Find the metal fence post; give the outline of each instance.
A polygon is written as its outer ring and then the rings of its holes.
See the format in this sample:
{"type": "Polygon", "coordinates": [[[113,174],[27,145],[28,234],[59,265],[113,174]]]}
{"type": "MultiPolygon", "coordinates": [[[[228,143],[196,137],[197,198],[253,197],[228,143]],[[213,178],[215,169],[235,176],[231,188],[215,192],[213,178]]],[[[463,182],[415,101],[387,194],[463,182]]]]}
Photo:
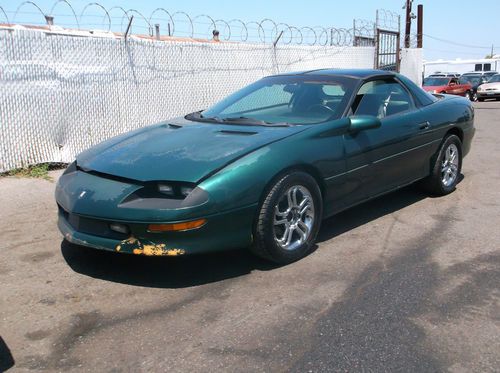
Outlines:
{"type": "Polygon", "coordinates": [[[128,36],[128,35],[130,31],[132,23],[134,16],[132,15],[129,20],[129,22],[126,29],[124,37],[126,41],[128,36]]]}
{"type": "Polygon", "coordinates": [[[156,39],[159,40],[160,40],[160,24],[155,24],[155,29],[156,39]]]}

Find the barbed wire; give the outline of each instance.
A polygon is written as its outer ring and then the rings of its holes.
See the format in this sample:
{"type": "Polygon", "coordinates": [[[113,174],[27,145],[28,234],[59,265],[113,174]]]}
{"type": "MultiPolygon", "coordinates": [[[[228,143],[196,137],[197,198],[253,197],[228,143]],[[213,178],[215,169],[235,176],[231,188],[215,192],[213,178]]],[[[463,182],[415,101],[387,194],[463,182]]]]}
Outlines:
{"type": "Polygon", "coordinates": [[[53,14],[54,8],[60,3],[64,3],[68,5],[72,12],[76,22],[77,26],[77,28],[80,28],[79,24],[78,19],[74,10],[70,3],[66,0],[58,0],[56,1],[55,1],[50,11],[50,14],[53,14]]]}
{"type": "Polygon", "coordinates": [[[6,13],[3,8],[3,7],[0,6],[0,10],[6,20],[7,20],[7,24],[9,24],[10,26],[10,22],[8,17],[6,13]]]}
{"type": "Polygon", "coordinates": [[[400,15],[392,11],[385,9],[377,9],[376,14],[376,27],[383,29],[396,31],[400,32],[400,15]]]}
{"type": "MultiPolygon", "coordinates": [[[[6,19],[8,24],[13,23],[23,23],[22,16],[28,15],[35,16],[39,15],[43,17],[39,24],[48,23],[48,16],[54,25],[72,26],[72,23],[60,22],[59,19],[73,17],[77,29],[81,30],[85,26],[98,27],[107,32],[116,31],[123,33],[133,16],[132,28],[151,37],[156,36],[163,36],[211,39],[216,32],[221,41],[272,43],[303,45],[336,46],[362,46],[373,45],[375,27],[390,29],[399,28],[399,14],[383,9],[377,11],[376,22],[365,20],[353,20],[353,28],[343,28],[316,26],[312,27],[308,26],[299,27],[267,18],[257,21],[245,21],[237,18],[227,21],[220,19],[215,19],[209,15],[203,14],[193,16],[181,11],[172,12],[162,7],[156,8],[148,16],[136,9],[125,9],[120,6],[114,6],[107,8],[102,4],[95,1],[84,4],[79,16],[69,0],[54,0],[49,12],[45,12],[35,1],[22,1],[14,12],[9,12],[0,6],[0,12],[6,19]],[[55,8],[63,8],[70,8],[70,14],[54,14],[55,8]],[[35,12],[22,12],[26,7],[35,8],[35,12]],[[90,8],[99,13],[89,13],[90,8]],[[12,19],[8,18],[8,13],[13,13],[12,19]],[[116,11],[121,14],[115,16],[116,11]],[[92,22],[96,17],[98,21],[92,22]]],[[[34,23],[30,17],[30,24],[34,23]]]]}

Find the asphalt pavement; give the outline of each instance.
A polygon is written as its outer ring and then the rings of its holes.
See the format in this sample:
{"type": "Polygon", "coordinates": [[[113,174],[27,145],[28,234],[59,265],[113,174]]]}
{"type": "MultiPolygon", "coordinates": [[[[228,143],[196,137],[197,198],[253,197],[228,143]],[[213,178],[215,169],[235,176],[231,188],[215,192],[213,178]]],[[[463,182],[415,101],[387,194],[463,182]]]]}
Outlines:
{"type": "MultiPolygon", "coordinates": [[[[432,199],[413,185],[337,215],[323,223],[316,251],[305,259],[287,266],[279,267],[255,258],[244,249],[209,255],[163,258],[142,257],[97,251],[64,242],[56,227],[57,212],[53,197],[55,182],[37,179],[0,178],[0,240],[3,244],[0,261],[0,371],[64,371],[123,372],[134,371],[217,372],[247,372],[251,371],[336,372],[499,372],[500,362],[500,102],[476,103],[476,132],[471,152],[464,160],[463,177],[454,194],[432,199]]],[[[56,171],[51,173],[55,180],[62,172],[56,171]]]]}

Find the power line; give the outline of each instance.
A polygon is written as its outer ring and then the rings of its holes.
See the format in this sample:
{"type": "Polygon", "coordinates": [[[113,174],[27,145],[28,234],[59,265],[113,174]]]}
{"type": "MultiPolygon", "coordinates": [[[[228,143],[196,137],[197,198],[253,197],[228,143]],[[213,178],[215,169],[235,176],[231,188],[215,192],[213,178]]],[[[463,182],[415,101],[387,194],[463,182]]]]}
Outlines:
{"type": "Polygon", "coordinates": [[[431,39],[433,39],[441,42],[464,47],[468,48],[483,49],[491,49],[491,46],[483,46],[471,45],[459,43],[453,41],[440,38],[426,34],[422,34],[425,36],[431,39]]]}
{"type": "Polygon", "coordinates": [[[481,51],[475,52],[467,52],[463,51],[449,50],[435,49],[424,47],[425,50],[428,51],[444,53],[461,55],[464,54],[476,56],[477,56],[483,53],[481,51]]]}

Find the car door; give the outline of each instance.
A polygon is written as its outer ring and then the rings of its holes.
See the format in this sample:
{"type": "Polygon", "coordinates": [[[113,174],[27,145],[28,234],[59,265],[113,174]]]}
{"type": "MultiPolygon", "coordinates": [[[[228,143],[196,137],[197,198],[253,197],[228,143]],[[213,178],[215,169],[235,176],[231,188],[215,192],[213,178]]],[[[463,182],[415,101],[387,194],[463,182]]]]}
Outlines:
{"type": "Polygon", "coordinates": [[[346,159],[347,181],[351,194],[359,200],[366,199],[403,185],[424,176],[426,155],[426,136],[422,136],[429,127],[429,123],[425,120],[423,112],[417,108],[415,100],[407,89],[393,77],[365,82],[359,89],[351,109],[352,115],[372,115],[380,118],[381,124],[380,128],[366,130],[356,133],[348,133],[344,135],[344,142],[346,159]]]}

